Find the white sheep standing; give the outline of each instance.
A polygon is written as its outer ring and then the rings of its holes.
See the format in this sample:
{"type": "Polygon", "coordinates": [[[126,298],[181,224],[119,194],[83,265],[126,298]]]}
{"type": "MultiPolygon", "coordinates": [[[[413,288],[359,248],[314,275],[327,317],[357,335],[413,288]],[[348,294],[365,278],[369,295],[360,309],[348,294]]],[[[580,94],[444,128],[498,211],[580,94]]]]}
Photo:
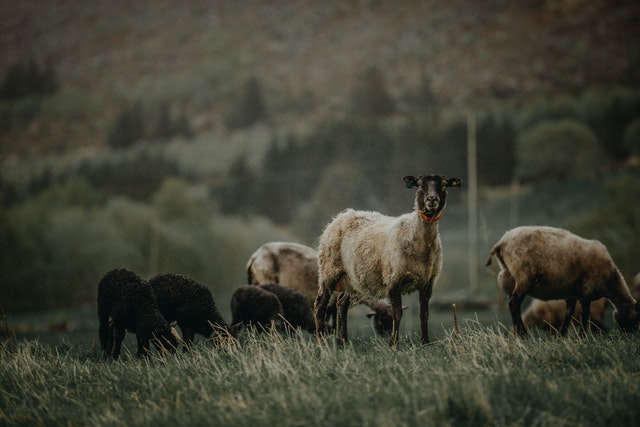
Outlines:
{"type": "Polygon", "coordinates": [[[521,304],[526,295],[543,300],[564,299],[566,303],[566,312],[560,333],[565,335],[574,312],[577,300],[582,303],[582,329],[587,331],[591,302],[602,297],[609,299],[615,307],[614,319],[620,328],[625,331],[634,330],[640,321],[640,304],[632,297],[625,281],[604,245],[598,241],[584,239],[564,229],[542,226],[523,226],[507,231],[490,251],[487,265],[491,265],[491,260],[495,256],[499,263],[501,270],[498,275],[498,284],[509,297],[509,306],[515,331],[520,335],[527,335],[521,316],[521,304]]]}
{"type": "Polygon", "coordinates": [[[407,188],[417,187],[413,212],[396,217],[386,216],[376,212],[347,209],[339,214],[327,225],[320,238],[319,251],[319,290],[315,301],[316,333],[320,336],[325,330],[325,312],[332,292],[339,291],[337,314],[337,337],[343,343],[347,341],[347,323],[346,314],[352,295],[356,301],[369,297],[379,298],[388,297],[391,303],[393,319],[390,346],[398,346],[399,327],[403,312],[401,295],[419,291],[421,334],[423,343],[428,343],[428,303],[442,267],[442,248],[437,224],[444,212],[448,187],[458,187],[463,183],[460,179],[434,175],[423,175],[417,178],[408,175],[403,178],[407,188]]]}

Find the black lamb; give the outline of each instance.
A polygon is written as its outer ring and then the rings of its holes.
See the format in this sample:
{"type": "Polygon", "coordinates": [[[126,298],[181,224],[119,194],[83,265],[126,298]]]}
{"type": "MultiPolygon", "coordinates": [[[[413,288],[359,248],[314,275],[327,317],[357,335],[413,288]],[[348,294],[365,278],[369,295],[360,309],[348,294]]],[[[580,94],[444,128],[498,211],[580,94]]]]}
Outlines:
{"type": "Polygon", "coordinates": [[[217,308],[211,291],[206,287],[185,276],[174,274],[162,274],[151,278],[150,283],[156,295],[161,313],[170,322],[176,321],[182,332],[185,343],[185,351],[190,347],[197,333],[207,338],[216,332],[226,336],[229,332],[227,324],[217,308]]]}
{"type": "Polygon", "coordinates": [[[311,333],[315,333],[315,317],[311,301],[302,293],[278,284],[260,284],[259,287],[276,295],[282,304],[283,314],[285,322],[285,326],[299,327],[311,333]]]}
{"type": "Polygon", "coordinates": [[[150,284],[131,271],[124,269],[115,269],[106,273],[99,283],[97,300],[99,323],[99,333],[102,353],[117,359],[120,354],[121,346],[126,330],[136,334],[138,349],[137,356],[148,356],[150,352],[149,341],[161,352],[168,350],[174,353],[177,341],[171,330],[169,323],[161,314],[155,294],[150,284]],[[112,320],[111,325],[108,318],[112,320]]]}
{"type": "Polygon", "coordinates": [[[284,329],[284,324],[283,319],[284,313],[282,304],[276,295],[259,286],[245,285],[238,288],[232,295],[230,304],[232,315],[232,328],[236,329],[241,325],[255,325],[260,332],[268,329],[272,326],[280,330],[284,329]]]}

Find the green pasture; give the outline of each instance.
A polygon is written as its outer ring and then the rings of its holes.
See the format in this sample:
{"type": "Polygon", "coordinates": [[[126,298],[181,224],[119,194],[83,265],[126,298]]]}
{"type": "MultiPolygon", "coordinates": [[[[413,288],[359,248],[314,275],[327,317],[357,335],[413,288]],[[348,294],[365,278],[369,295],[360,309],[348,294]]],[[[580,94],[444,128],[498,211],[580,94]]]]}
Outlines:
{"type": "Polygon", "coordinates": [[[375,337],[361,307],[350,313],[350,344],[340,348],[330,336],[323,344],[305,331],[291,335],[242,333],[238,342],[217,347],[199,339],[192,351],[163,357],[154,354],[149,360],[135,358],[135,340],[128,333],[124,354],[120,361],[104,360],[98,353],[95,336],[97,323],[93,306],[67,312],[23,316],[5,321],[23,331],[5,341],[0,350],[0,425],[92,425],[129,426],[136,425],[283,426],[324,425],[331,426],[524,425],[529,426],[638,425],[640,421],[640,333],[624,335],[613,329],[605,334],[581,336],[573,330],[565,339],[534,331],[527,340],[512,336],[507,312],[498,309],[458,310],[460,333],[455,332],[451,310],[432,310],[431,322],[432,344],[421,346],[412,302],[408,300],[399,350],[389,349],[385,339],[375,337]],[[66,322],[66,332],[38,331],[35,325],[45,325],[48,319],[52,329],[66,322]]]}

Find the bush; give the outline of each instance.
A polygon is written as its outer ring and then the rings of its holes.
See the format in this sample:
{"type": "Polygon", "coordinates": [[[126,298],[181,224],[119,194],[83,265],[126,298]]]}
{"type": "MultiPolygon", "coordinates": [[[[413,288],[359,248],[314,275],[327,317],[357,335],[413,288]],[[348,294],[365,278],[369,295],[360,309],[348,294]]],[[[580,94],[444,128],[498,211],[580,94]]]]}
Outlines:
{"type": "Polygon", "coordinates": [[[518,131],[523,131],[535,126],[543,122],[555,120],[572,119],[581,119],[581,112],[575,99],[564,95],[546,99],[539,99],[532,102],[523,107],[517,115],[516,124],[518,131]]]}
{"type": "Polygon", "coordinates": [[[543,122],[521,133],[517,140],[517,157],[516,174],[519,179],[525,181],[544,182],[562,180],[570,178],[592,176],[599,173],[607,163],[606,156],[603,152],[594,133],[578,120],[567,120],[549,121],[543,122]]]}
{"type": "Polygon", "coordinates": [[[607,181],[605,188],[604,195],[594,209],[586,214],[574,224],[575,230],[589,238],[596,238],[606,245],[614,260],[625,277],[629,279],[640,271],[638,264],[640,257],[640,246],[637,238],[640,234],[640,205],[634,201],[640,200],[640,173],[636,170],[629,170],[607,181]]]}
{"type": "Polygon", "coordinates": [[[593,130],[609,154],[621,160],[629,154],[623,140],[623,134],[626,128],[632,121],[640,116],[640,90],[618,87],[613,89],[599,90],[591,90],[584,93],[580,101],[582,116],[593,130]]]}
{"type": "Polygon", "coordinates": [[[636,156],[640,156],[640,118],[637,118],[629,124],[625,129],[623,137],[623,145],[627,151],[636,156]]]}

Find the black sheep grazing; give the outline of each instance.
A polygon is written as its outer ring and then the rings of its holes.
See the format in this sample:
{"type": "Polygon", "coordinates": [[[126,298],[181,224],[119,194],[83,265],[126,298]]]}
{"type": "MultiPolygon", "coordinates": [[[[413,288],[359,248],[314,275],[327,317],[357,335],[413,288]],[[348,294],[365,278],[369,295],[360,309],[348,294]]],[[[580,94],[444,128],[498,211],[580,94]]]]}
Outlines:
{"type": "Polygon", "coordinates": [[[162,274],[151,278],[150,283],[156,295],[161,313],[170,322],[176,321],[182,332],[186,346],[184,350],[191,346],[196,333],[208,338],[215,332],[228,331],[228,326],[217,308],[210,290],[204,286],[186,277],[175,274],[162,274]]]}
{"type": "Polygon", "coordinates": [[[142,279],[134,273],[125,269],[115,269],[106,273],[99,283],[97,301],[98,305],[99,333],[102,353],[118,359],[121,350],[121,346],[126,330],[136,334],[139,356],[148,356],[150,352],[149,341],[153,342],[159,351],[167,349],[174,352],[177,342],[175,337],[171,332],[171,328],[168,322],[161,314],[155,294],[150,284],[142,279]],[[110,316],[112,320],[111,326],[109,320],[110,316]]]}
{"type": "Polygon", "coordinates": [[[299,327],[312,333],[315,333],[315,318],[311,301],[302,293],[281,285],[275,284],[263,284],[258,286],[276,295],[282,304],[283,314],[285,322],[293,327],[299,327]]]}
{"type": "Polygon", "coordinates": [[[278,329],[283,329],[284,325],[283,321],[284,313],[282,304],[275,294],[266,290],[259,286],[245,285],[236,289],[231,298],[232,327],[236,327],[240,324],[257,326],[259,330],[265,330],[269,328],[273,325],[278,329]]]}

